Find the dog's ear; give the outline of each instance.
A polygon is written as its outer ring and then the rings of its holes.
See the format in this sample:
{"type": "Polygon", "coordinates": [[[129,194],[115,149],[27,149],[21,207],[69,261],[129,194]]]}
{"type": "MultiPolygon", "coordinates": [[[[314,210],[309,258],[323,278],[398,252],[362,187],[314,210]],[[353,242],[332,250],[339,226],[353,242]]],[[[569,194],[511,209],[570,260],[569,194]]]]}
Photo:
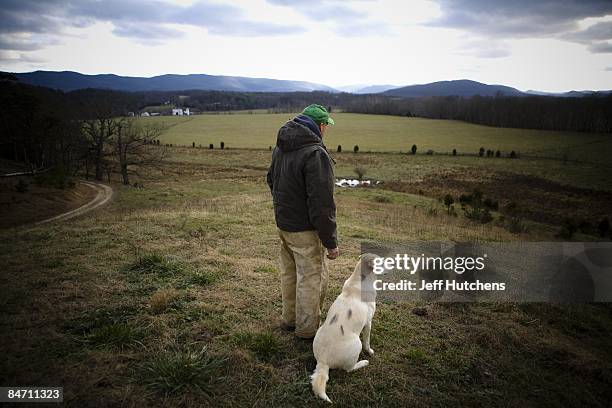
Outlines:
{"type": "Polygon", "coordinates": [[[374,260],[379,256],[371,253],[365,253],[367,254],[362,254],[360,258],[361,266],[361,280],[364,280],[367,276],[373,272],[374,264],[374,260]]]}

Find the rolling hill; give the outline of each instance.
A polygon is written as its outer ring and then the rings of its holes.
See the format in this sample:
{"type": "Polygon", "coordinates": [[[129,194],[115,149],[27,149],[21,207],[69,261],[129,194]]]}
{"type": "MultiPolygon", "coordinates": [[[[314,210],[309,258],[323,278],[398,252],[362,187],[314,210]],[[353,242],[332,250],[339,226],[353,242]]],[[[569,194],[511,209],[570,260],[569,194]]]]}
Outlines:
{"type": "Polygon", "coordinates": [[[476,95],[487,96],[494,96],[500,93],[507,96],[522,96],[526,94],[512,87],[500,85],[490,85],[470,80],[457,80],[433,82],[427,84],[413,85],[392,89],[382,92],[383,95],[407,97],[442,96],[462,96],[467,97],[476,95]]]}
{"type": "Polygon", "coordinates": [[[263,78],[255,78],[228,76],[221,76],[202,74],[191,74],[185,75],[169,74],[151,77],[132,77],[109,74],[88,75],[70,71],[37,71],[26,73],[13,73],[22,83],[58,89],[66,92],[79,89],[90,88],[108,89],[124,91],[170,91],[193,90],[209,90],[255,92],[284,92],[301,91],[308,92],[317,90],[319,91],[338,92],[334,89],[324,85],[301,81],[280,80],[263,78]]]}

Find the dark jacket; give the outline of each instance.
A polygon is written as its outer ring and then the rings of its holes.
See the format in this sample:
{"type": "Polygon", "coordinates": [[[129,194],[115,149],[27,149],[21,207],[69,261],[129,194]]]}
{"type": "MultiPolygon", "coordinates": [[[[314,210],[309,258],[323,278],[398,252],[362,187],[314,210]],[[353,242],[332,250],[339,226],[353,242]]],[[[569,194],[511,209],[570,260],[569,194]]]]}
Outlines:
{"type": "Polygon", "coordinates": [[[274,205],[276,223],[279,229],[292,232],[316,230],[323,245],[328,249],[337,248],[337,239],[335,213],[335,205],[333,195],[335,178],[331,158],[324,147],[318,126],[308,116],[301,115],[286,123],[278,132],[276,147],[273,152],[271,164],[267,176],[267,181],[272,193],[274,205]]]}

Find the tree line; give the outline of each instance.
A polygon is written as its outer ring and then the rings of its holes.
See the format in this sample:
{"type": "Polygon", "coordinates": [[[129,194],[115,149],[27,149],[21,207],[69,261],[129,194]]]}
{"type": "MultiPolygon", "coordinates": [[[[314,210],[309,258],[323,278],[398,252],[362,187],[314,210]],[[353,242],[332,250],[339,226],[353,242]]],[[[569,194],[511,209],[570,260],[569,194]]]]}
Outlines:
{"type": "Polygon", "coordinates": [[[129,175],[137,172],[139,166],[156,165],[162,162],[166,151],[163,147],[150,147],[165,130],[158,124],[137,122],[132,118],[126,117],[125,112],[131,108],[130,96],[120,92],[104,91],[89,91],[90,97],[83,97],[83,93],[69,94],[42,87],[34,87],[18,83],[14,78],[3,74],[0,79],[0,158],[25,163],[32,172],[51,169],[65,175],[72,175],[81,172],[98,180],[109,179],[112,173],[120,174],[125,185],[130,183],[129,175]]]}
{"type": "Polygon", "coordinates": [[[352,99],[344,108],[345,111],[357,113],[425,117],[423,118],[457,120],[490,126],[549,130],[612,133],[612,95],[602,96],[568,97],[535,96],[513,97],[504,96],[486,97],[477,96],[469,97],[440,97],[402,98],[374,95],[366,95],[352,99]]]}

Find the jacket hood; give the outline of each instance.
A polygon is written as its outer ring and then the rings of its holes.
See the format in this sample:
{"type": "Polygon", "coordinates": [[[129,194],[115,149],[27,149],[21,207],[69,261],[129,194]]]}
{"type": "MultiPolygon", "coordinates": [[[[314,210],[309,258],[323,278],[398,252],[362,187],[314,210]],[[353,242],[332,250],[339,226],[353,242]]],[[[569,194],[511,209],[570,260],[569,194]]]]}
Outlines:
{"type": "Polygon", "coordinates": [[[323,145],[319,129],[313,120],[304,115],[300,115],[292,120],[285,123],[279,130],[277,138],[277,144],[278,148],[285,152],[297,150],[307,146],[316,145],[323,145]]]}

